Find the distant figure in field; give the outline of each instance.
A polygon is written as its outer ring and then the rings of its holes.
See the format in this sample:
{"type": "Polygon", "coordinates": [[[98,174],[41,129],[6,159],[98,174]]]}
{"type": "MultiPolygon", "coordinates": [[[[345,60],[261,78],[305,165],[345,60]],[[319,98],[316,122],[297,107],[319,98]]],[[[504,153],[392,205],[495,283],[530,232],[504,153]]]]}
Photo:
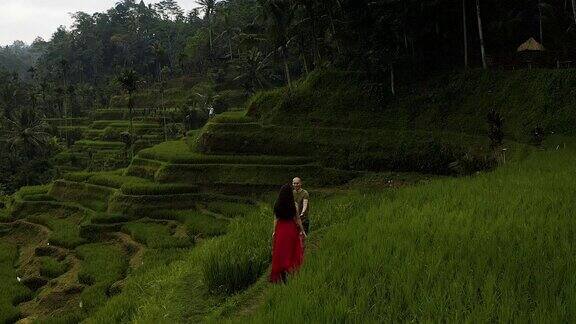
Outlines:
{"type": "Polygon", "coordinates": [[[274,215],[275,213],[273,240],[272,257],[272,267],[270,277],[270,281],[274,283],[286,282],[288,274],[298,270],[303,261],[303,253],[302,238],[306,235],[299,216],[298,216],[294,202],[293,190],[291,184],[285,184],[281,189],[274,206],[274,215]]]}
{"type": "Polygon", "coordinates": [[[309,193],[302,188],[302,180],[299,176],[293,179],[293,189],[294,201],[297,209],[297,213],[299,216],[303,225],[306,234],[309,234],[310,221],[308,216],[309,212],[309,193]]]}
{"type": "Polygon", "coordinates": [[[211,105],[208,110],[209,114],[209,117],[210,119],[214,117],[215,116],[215,112],[213,107],[211,105]]]}

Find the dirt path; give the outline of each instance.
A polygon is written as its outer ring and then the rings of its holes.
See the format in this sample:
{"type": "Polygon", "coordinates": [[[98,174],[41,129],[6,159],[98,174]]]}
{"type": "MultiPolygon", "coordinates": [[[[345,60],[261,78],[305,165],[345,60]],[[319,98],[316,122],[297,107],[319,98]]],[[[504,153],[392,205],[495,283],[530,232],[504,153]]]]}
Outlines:
{"type": "Polygon", "coordinates": [[[129,256],[130,260],[129,261],[130,268],[135,269],[139,267],[143,264],[143,255],[145,251],[145,247],[140,243],[136,241],[129,235],[125,233],[121,232],[115,232],[110,235],[117,240],[123,247],[126,252],[129,256]]]}

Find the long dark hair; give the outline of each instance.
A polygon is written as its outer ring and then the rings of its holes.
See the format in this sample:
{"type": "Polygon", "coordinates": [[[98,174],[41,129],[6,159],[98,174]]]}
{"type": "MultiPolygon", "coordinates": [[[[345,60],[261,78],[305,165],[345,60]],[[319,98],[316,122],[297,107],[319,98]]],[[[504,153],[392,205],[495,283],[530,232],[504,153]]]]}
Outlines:
{"type": "Polygon", "coordinates": [[[296,215],[296,208],[294,200],[293,190],[291,184],[286,184],[282,186],[277,199],[274,206],[274,212],[277,219],[293,219],[296,215]]]}

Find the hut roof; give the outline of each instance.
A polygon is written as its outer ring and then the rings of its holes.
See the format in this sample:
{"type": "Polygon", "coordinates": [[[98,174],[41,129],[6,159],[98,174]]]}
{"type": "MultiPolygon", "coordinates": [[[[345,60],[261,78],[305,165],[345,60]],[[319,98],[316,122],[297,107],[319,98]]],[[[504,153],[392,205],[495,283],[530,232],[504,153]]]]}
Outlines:
{"type": "Polygon", "coordinates": [[[545,51],[545,50],[544,46],[531,37],[530,39],[529,39],[518,47],[517,51],[519,52],[528,51],[545,51]]]}

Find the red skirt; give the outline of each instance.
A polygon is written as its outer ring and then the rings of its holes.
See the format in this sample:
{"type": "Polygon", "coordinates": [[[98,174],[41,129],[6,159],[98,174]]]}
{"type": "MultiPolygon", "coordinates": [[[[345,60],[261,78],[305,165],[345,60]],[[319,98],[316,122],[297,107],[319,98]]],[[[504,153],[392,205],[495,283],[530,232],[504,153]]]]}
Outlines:
{"type": "Polygon", "coordinates": [[[283,274],[293,272],[299,269],[303,261],[303,247],[298,226],[294,220],[284,220],[278,219],[275,230],[275,235],[273,239],[272,260],[272,268],[270,276],[270,282],[278,282],[282,280],[283,274]]]}

